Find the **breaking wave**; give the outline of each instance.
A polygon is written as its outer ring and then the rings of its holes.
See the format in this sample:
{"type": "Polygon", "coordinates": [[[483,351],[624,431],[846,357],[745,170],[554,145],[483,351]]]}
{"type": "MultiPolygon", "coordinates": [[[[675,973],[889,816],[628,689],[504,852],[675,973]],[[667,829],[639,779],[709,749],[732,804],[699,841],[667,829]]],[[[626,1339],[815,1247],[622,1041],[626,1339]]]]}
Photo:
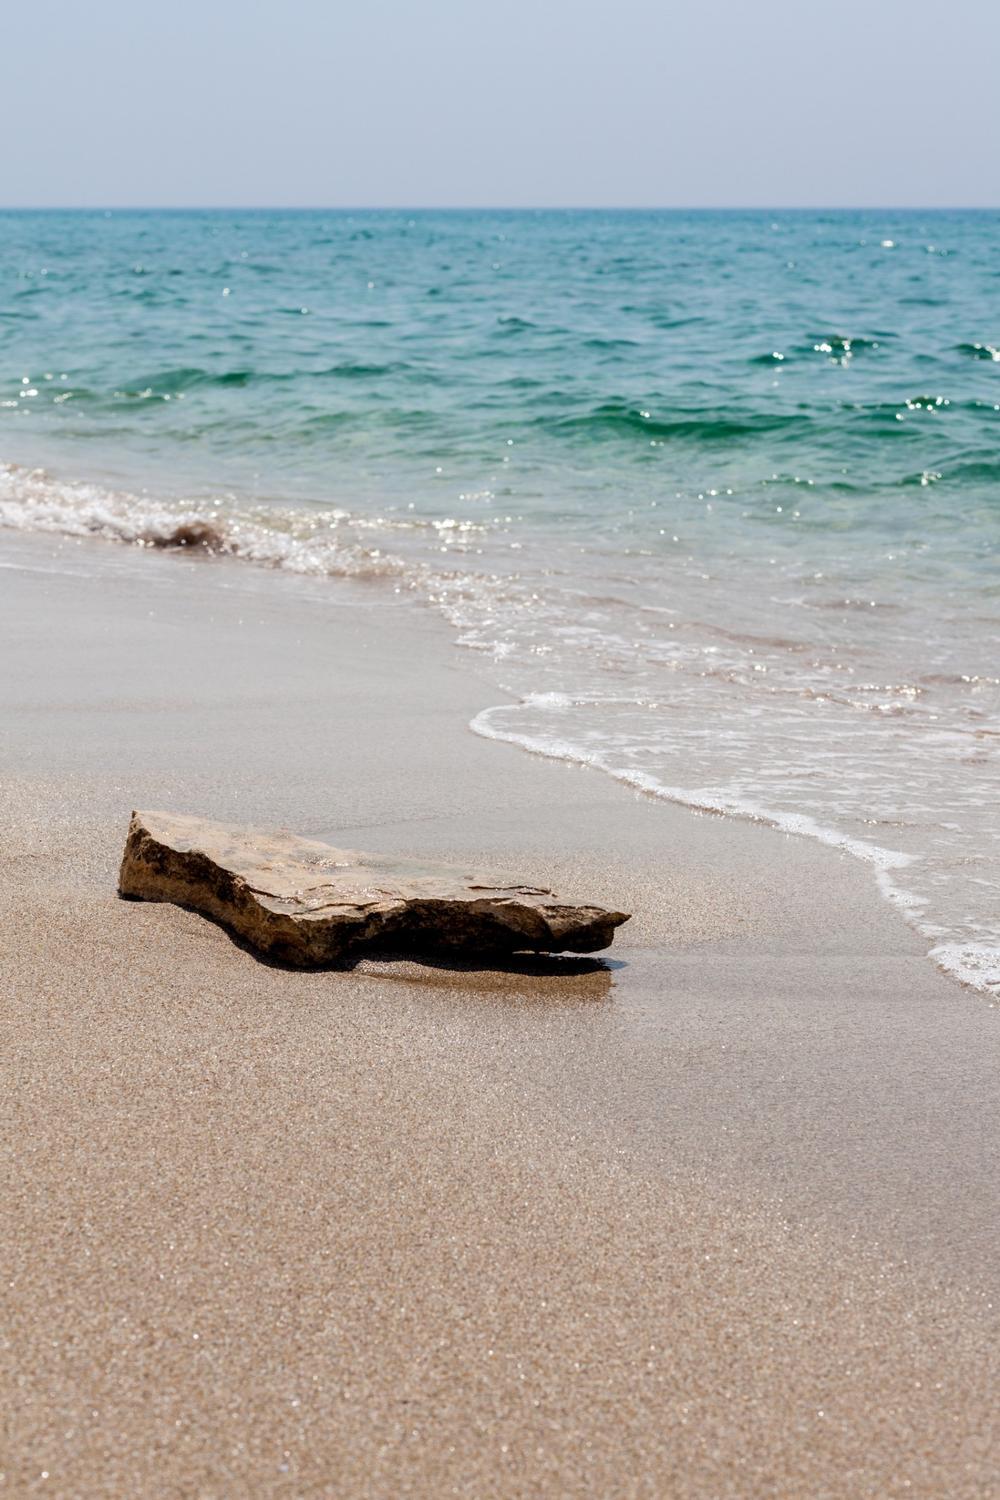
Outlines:
{"type": "Polygon", "coordinates": [[[192,505],[108,488],[95,484],[57,480],[43,470],[0,464],[0,525],[17,530],[102,539],[162,550],[191,550],[305,574],[359,577],[397,576],[406,569],[403,560],[360,540],[358,533],[374,529],[371,521],[338,509],[307,511],[291,508],[235,507],[228,503],[192,505]]]}

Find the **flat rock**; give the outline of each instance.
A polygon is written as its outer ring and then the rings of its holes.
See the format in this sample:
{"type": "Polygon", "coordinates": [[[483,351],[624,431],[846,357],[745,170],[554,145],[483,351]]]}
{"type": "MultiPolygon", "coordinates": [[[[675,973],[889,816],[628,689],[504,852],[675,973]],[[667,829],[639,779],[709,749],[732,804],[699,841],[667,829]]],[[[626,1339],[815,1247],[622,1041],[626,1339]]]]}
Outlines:
{"type": "Polygon", "coordinates": [[[605,948],[628,915],[594,906],[565,903],[548,890],[528,885],[496,886],[449,867],[344,850],[282,832],[264,833],[192,817],[158,812],[132,812],[119,879],[119,894],[128,898],[172,902],[197,911],[227,927],[261,954],[284,964],[304,968],[338,964],[366,952],[500,956],[520,951],[589,953],[605,948]]]}

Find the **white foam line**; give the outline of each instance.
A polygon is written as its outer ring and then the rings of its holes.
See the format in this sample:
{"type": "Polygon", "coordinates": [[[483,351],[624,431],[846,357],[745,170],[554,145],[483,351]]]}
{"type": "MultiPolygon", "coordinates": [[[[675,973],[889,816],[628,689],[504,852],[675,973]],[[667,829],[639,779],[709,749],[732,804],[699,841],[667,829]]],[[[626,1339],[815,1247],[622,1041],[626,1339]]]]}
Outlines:
{"type": "Polygon", "coordinates": [[[300,516],[287,508],[266,512],[225,510],[208,501],[196,505],[166,501],[87,483],[55,480],[42,469],[27,470],[11,464],[0,464],[0,528],[77,537],[94,537],[138,547],[200,546],[206,550],[260,565],[308,575],[360,577],[397,576],[405,571],[402,561],[379,548],[367,548],[349,536],[345,542],[337,531],[342,522],[367,528],[340,509],[317,513],[302,535],[292,529],[300,516]]]}
{"type": "MultiPolygon", "coordinates": [[[[492,721],[492,716],[518,707],[565,706],[579,700],[560,693],[529,694],[513,704],[494,705],[481,711],[470,722],[471,731],[484,738],[514,744],[536,755],[594,768],[637,790],[697,811],[706,811],[760,823],[793,835],[813,839],[827,846],[842,850],[872,868],[879,893],[897,909],[907,923],[925,939],[929,935],[916,916],[924,901],[898,884],[890,874],[915,862],[911,855],[857,839],[821,824],[807,815],[775,812],[748,802],[722,798],[711,792],[668,786],[647,772],[614,767],[598,752],[584,751],[570,742],[548,737],[544,739],[499,728],[492,721]]],[[[983,945],[937,944],[927,954],[945,974],[982,993],[1000,999],[1000,950],[983,945]]]]}

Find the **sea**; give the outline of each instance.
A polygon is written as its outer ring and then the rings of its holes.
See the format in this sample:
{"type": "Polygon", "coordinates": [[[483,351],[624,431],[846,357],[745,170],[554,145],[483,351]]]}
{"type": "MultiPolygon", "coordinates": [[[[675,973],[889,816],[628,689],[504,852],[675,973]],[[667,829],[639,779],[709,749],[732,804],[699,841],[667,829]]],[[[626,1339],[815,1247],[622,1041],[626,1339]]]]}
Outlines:
{"type": "Polygon", "coordinates": [[[224,211],[0,212],[0,525],[143,547],[196,547],[252,567],[367,580],[389,600],[408,592],[445,617],[457,647],[482,653],[498,691],[471,727],[539,754],[588,765],[647,794],[826,842],[864,863],[945,971],[1000,1001],[1000,213],[989,211],[224,211]]]}

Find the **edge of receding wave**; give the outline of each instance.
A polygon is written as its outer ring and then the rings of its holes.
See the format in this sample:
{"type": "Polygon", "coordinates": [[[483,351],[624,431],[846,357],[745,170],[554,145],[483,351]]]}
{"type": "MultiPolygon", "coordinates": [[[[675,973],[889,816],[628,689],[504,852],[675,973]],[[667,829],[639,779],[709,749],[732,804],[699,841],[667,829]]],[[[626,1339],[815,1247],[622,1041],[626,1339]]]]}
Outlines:
{"type": "MultiPolygon", "coordinates": [[[[470,730],[484,738],[512,744],[530,753],[598,770],[645,794],[692,809],[758,823],[795,836],[806,837],[851,855],[872,870],[878,891],[925,941],[937,936],[937,930],[927,928],[918,917],[923,902],[898,881],[895,874],[915,862],[914,856],[847,835],[804,814],[774,811],[746,800],[728,799],[710,791],[666,785],[648,772],[613,766],[599,751],[582,749],[570,741],[534,735],[496,726],[493,716],[513,710],[547,705],[568,706],[573,700],[567,695],[556,693],[528,694],[519,700],[482,709],[470,722],[470,730]]],[[[936,942],[928,950],[928,957],[947,976],[995,1001],[1000,1001],[1000,949],[987,945],[936,942]]]]}

